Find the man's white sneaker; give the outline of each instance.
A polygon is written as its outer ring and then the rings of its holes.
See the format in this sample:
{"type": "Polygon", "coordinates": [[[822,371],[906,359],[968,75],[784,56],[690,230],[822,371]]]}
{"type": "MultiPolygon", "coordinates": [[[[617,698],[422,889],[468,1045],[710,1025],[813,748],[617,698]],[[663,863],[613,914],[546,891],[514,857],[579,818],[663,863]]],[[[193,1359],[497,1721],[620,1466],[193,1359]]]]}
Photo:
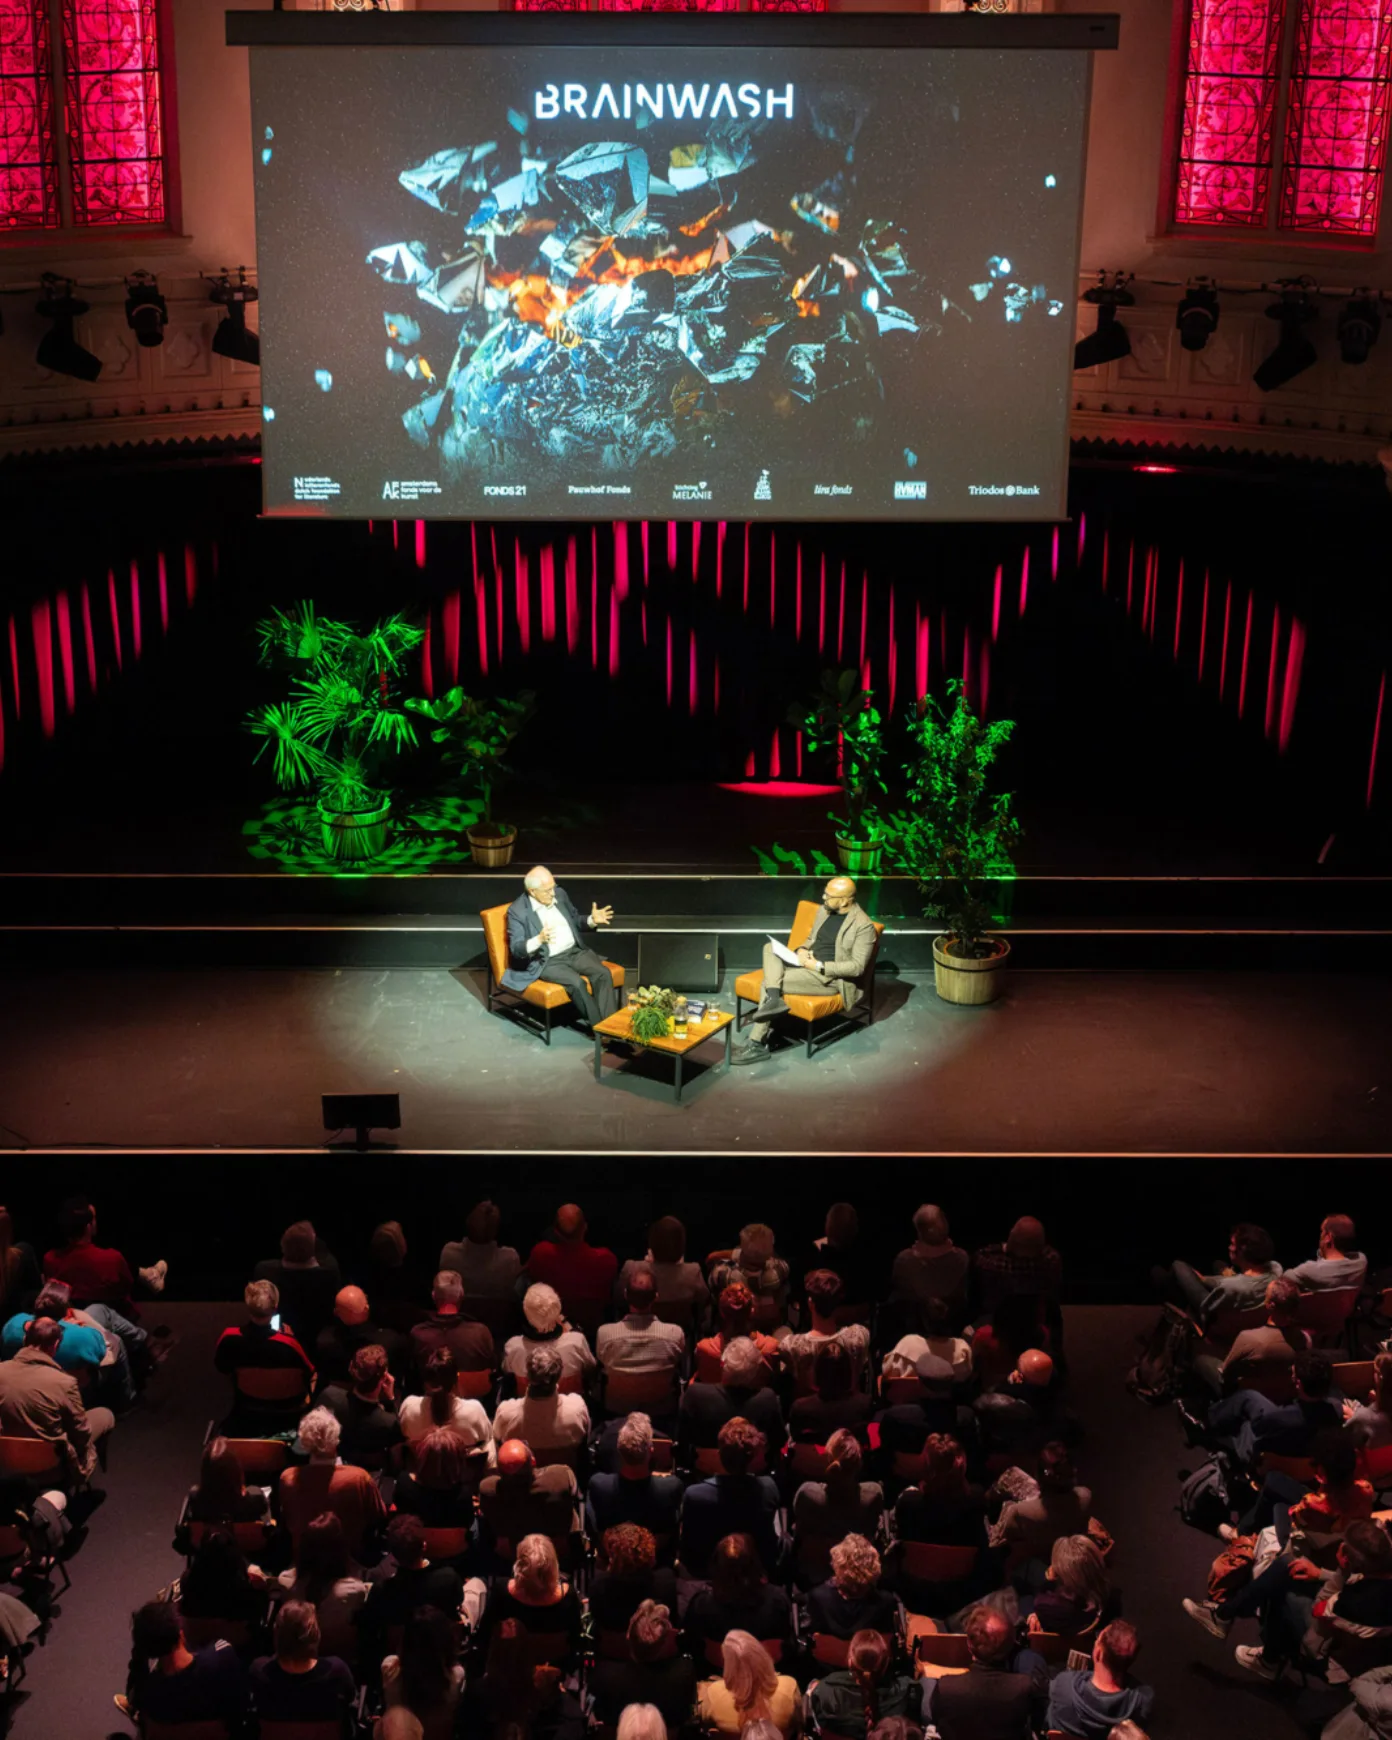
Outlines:
{"type": "Polygon", "coordinates": [[[168,1270],[168,1262],[162,1259],[152,1265],[138,1270],[139,1276],[152,1293],[158,1294],[163,1292],[168,1270]]]}
{"type": "Polygon", "coordinates": [[[1219,1525],[1217,1532],[1220,1539],[1230,1543],[1240,1538],[1238,1529],[1230,1523],[1224,1523],[1219,1525]]]}
{"type": "Polygon", "coordinates": [[[1235,1649],[1235,1658],[1242,1667],[1269,1681],[1274,1681],[1280,1678],[1284,1670],[1284,1662],[1272,1663],[1266,1660],[1260,1645],[1238,1645],[1235,1649]]]}
{"type": "Polygon", "coordinates": [[[1190,1598],[1184,1598],[1182,1605],[1185,1612],[1198,1624],[1219,1640],[1226,1640],[1231,1623],[1217,1617],[1213,1603],[1195,1601],[1190,1598]]]}

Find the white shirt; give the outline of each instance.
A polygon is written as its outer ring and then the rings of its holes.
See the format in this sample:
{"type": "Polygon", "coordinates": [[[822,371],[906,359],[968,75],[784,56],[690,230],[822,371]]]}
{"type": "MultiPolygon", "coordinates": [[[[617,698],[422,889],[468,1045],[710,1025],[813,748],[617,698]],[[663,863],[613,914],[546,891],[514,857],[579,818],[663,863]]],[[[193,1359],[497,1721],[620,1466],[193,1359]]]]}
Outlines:
{"type": "Polygon", "coordinates": [[[590,1432],[590,1418],[583,1398],[578,1394],[563,1393],[544,1398],[525,1397],[500,1402],[495,1413],[493,1432],[496,1443],[502,1443],[511,1438],[521,1438],[533,1449],[574,1447],[584,1442],[590,1432]]]}
{"type": "Polygon", "coordinates": [[[911,1378],[916,1376],[916,1361],[928,1353],[946,1361],[952,1366],[954,1383],[969,1381],[972,1374],[972,1356],[970,1344],[961,1338],[946,1335],[930,1337],[911,1334],[902,1338],[894,1348],[884,1356],[882,1368],[885,1378],[911,1378]]]}
{"type": "MultiPolygon", "coordinates": [[[[454,1396],[452,1400],[451,1416],[447,1424],[460,1433],[469,1447],[488,1446],[490,1467],[492,1463],[492,1427],[485,1409],[477,1399],[454,1396]]],[[[398,1420],[404,1437],[413,1443],[435,1427],[429,1399],[423,1396],[413,1396],[403,1399],[398,1410],[398,1420]]]]}
{"type": "Polygon", "coordinates": [[[685,1351],[685,1335],[680,1326],[663,1322],[652,1314],[636,1315],[631,1313],[619,1322],[599,1325],[596,1343],[598,1362],[609,1372],[675,1372],[683,1359],[685,1351]]]}
{"type": "MultiPolygon", "coordinates": [[[[543,926],[550,925],[553,931],[548,946],[551,955],[577,946],[577,940],[558,902],[546,906],[533,895],[528,895],[531,905],[543,926]]],[[[539,934],[528,939],[526,946],[528,953],[534,953],[542,946],[539,934]]]]}

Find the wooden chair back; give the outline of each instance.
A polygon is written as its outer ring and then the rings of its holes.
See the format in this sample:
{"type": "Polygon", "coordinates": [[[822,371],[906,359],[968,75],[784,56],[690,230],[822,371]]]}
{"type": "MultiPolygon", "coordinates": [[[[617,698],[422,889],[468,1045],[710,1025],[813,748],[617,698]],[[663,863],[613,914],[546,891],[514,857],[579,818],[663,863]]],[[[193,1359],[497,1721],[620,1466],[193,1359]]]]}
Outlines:
{"type": "Polygon", "coordinates": [[[796,1443],[789,1446],[787,1456],[787,1466],[792,1478],[800,1482],[809,1481],[819,1481],[824,1479],[829,1456],[825,1446],[807,1443],[796,1443]]]}
{"type": "Polygon", "coordinates": [[[916,1638],[915,1654],[918,1661],[952,1670],[963,1671],[969,1668],[971,1660],[970,1648],[965,1634],[938,1632],[919,1632],[916,1638]]]}
{"type": "Polygon", "coordinates": [[[462,1558],[469,1549],[472,1537],[470,1529],[457,1527],[453,1528],[428,1528],[424,1530],[426,1556],[433,1561],[444,1561],[462,1558]]]}
{"type": "Polygon", "coordinates": [[[234,1371],[234,1385],[238,1393],[246,1399],[261,1402],[294,1402],[305,1398],[307,1391],[307,1375],[302,1368],[274,1368],[240,1367],[234,1371]]]}
{"type": "Polygon", "coordinates": [[[606,1374],[604,1384],[604,1404],[607,1412],[614,1415],[624,1415],[637,1411],[660,1416],[671,1415],[676,1405],[677,1395],[675,1373],[614,1371],[606,1374]]]}
{"type": "Polygon", "coordinates": [[[930,1543],[906,1541],[901,1543],[904,1572],[915,1581],[931,1583],[956,1583],[969,1576],[977,1563],[978,1548],[974,1546],[946,1546],[930,1543]]]}
{"type": "Polygon", "coordinates": [[[1337,1362],[1332,1367],[1334,1384],[1343,1396],[1351,1400],[1361,1403],[1367,1400],[1373,1388],[1373,1360],[1337,1362]]]}
{"type": "Polygon", "coordinates": [[[290,1450],[288,1444],[278,1439],[253,1439],[237,1438],[228,1440],[229,1449],[235,1454],[245,1477],[254,1479],[257,1483],[274,1481],[290,1463],[290,1450]]]}
{"type": "Polygon", "coordinates": [[[881,1378],[881,1392],[882,1398],[887,1406],[917,1402],[921,1397],[923,1392],[918,1379],[914,1377],[881,1378]]]}
{"type": "Polygon", "coordinates": [[[481,920],[491,976],[495,985],[499,984],[508,966],[506,938],[506,919],[508,903],[479,912],[481,920]]]}
{"type": "Polygon", "coordinates": [[[61,1467],[58,1443],[47,1439],[3,1434],[0,1438],[0,1472],[17,1475],[42,1474],[61,1467]]]}
{"type": "Polygon", "coordinates": [[[457,1372],[455,1388],[456,1395],[465,1398],[480,1399],[489,1395],[493,1385],[493,1374],[491,1370],[471,1370],[457,1372]]]}
{"type": "MultiPolygon", "coordinates": [[[[264,1552],[272,1533],[272,1525],[265,1520],[234,1523],[231,1528],[231,1535],[237,1547],[248,1557],[253,1557],[264,1552]]],[[[216,1525],[192,1519],[188,1523],[188,1538],[191,1547],[195,1548],[201,1544],[208,1534],[216,1529],[224,1533],[229,1531],[216,1525]]]]}
{"type": "Polygon", "coordinates": [[[1348,1320],[1356,1307],[1361,1291],[1358,1286],[1301,1293],[1297,1306],[1297,1325],[1309,1331],[1317,1339],[1336,1340],[1344,1333],[1348,1320]]]}

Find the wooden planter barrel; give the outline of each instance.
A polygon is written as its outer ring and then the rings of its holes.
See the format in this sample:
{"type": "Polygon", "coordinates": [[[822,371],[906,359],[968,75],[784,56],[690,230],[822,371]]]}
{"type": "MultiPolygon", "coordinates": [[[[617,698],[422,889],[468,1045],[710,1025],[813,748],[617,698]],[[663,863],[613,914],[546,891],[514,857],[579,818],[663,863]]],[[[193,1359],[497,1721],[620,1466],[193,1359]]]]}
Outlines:
{"type": "Polygon", "coordinates": [[[852,877],[878,875],[882,848],[878,843],[858,842],[837,833],[836,840],[838,855],[843,870],[852,877]]]}
{"type": "Polygon", "coordinates": [[[336,861],[359,862],[375,858],[385,850],[390,828],[391,800],[386,797],[375,806],[351,810],[336,810],[319,803],[319,812],[324,849],[328,856],[336,861]]]}
{"type": "Polygon", "coordinates": [[[500,868],[511,863],[517,837],[517,830],[513,828],[496,833],[467,830],[467,837],[474,863],[480,867],[489,868],[500,868]]]}
{"type": "Polygon", "coordinates": [[[990,939],[991,954],[981,960],[950,955],[944,945],[954,939],[945,936],[934,939],[935,989],[942,999],[954,1004],[972,1006],[983,1005],[996,999],[1003,989],[1004,971],[1010,951],[1010,944],[1001,938],[990,939]]]}

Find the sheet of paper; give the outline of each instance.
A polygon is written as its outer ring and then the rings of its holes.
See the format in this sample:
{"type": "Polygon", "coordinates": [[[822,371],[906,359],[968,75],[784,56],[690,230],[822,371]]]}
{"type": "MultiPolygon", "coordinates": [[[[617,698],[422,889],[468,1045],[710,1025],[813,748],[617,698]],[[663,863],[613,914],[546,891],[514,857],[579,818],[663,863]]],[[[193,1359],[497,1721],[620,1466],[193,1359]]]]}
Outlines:
{"type": "Polygon", "coordinates": [[[771,944],[778,958],[789,964],[799,964],[797,954],[781,942],[769,935],[768,940],[771,944]]]}

